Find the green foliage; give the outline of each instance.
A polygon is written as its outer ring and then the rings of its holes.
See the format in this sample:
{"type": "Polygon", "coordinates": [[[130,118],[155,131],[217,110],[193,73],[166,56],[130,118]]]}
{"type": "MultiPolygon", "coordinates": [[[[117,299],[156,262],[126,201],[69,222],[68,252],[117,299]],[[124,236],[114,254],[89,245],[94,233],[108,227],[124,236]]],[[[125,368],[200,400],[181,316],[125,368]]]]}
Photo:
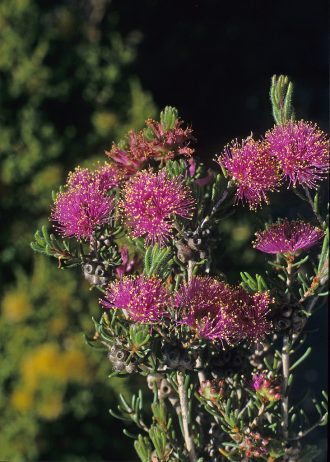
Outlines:
{"type": "Polygon", "coordinates": [[[0,7],[1,24],[0,33],[0,81],[1,89],[0,112],[0,182],[6,191],[3,201],[6,219],[5,226],[8,230],[1,247],[6,249],[2,256],[2,263],[10,265],[13,260],[26,262],[30,256],[26,246],[27,236],[37,224],[38,217],[47,213],[50,194],[62,182],[67,172],[78,159],[90,159],[109,146],[111,140],[121,136],[130,128],[141,127],[146,116],[154,114],[154,108],[150,95],[142,90],[139,81],[130,77],[129,66],[135,58],[138,34],[120,37],[116,29],[115,11],[104,2],[100,4],[101,10],[102,30],[99,22],[93,23],[82,2],[68,5],[45,4],[39,0],[5,0],[0,7]],[[20,238],[12,241],[16,229],[20,229],[20,238]]]}
{"type": "Polygon", "coordinates": [[[34,236],[35,237],[35,241],[31,243],[31,248],[36,252],[49,256],[53,257],[59,260],[59,263],[69,261],[67,267],[71,267],[79,265],[81,262],[81,254],[79,246],[76,242],[68,239],[60,241],[54,234],[49,234],[45,226],[42,226],[41,231],[37,230],[34,236]]]}
{"type": "Polygon", "coordinates": [[[157,244],[153,246],[149,246],[146,250],[144,260],[144,274],[147,276],[158,276],[165,280],[170,273],[171,269],[171,265],[173,261],[171,257],[172,257],[172,253],[170,247],[164,247],[162,248],[157,244]]]}
{"type": "Polygon", "coordinates": [[[164,131],[167,131],[175,127],[175,124],[178,119],[178,112],[176,108],[170,106],[166,106],[162,112],[160,114],[160,120],[162,127],[164,131]]]}
{"type": "Polygon", "coordinates": [[[278,77],[274,75],[271,82],[270,97],[272,106],[273,114],[274,119],[277,124],[283,124],[288,121],[294,119],[294,111],[292,106],[292,102],[293,84],[289,80],[288,76],[281,75],[278,77]]]}
{"type": "Polygon", "coordinates": [[[186,171],[186,165],[185,160],[182,159],[178,160],[169,160],[166,164],[166,172],[168,177],[173,178],[184,175],[186,171]]]}
{"type": "Polygon", "coordinates": [[[135,440],[134,445],[136,451],[142,462],[150,462],[151,458],[152,450],[150,442],[148,438],[138,434],[138,438],[135,440]]]}
{"type": "MultiPolygon", "coordinates": [[[[109,386],[117,392],[127,390],[127,384],[121,380],[120,385],[114,381],[109,384],[105,378],[110,368],[109,362],[102,360],[97,352],[89,351],[82,341],[81,331],[91,331],[90,313],[97,312],[95,296],[91,299],[88,286],[79,284],[66,272],[59,272],[55,265],[49,265],[45,258],[37,257],[31,276],[22,271],[17,272],[17,282],[7,288],[2,299],[0,323],[1,346],[3,353],[1,362],[0,381],[1,398],[0,403],[0,455],[3,460],[33,461],[49,452],[46,429],[52,427],[60,432],[68,426],[72,420],[79,423],[80,431],[78,435],[71,435],[71,443],[76,452],[75,457],[81,456],[81,460],[87,460],[79,448],[88,433],[88,428],[95,404],[96,394],[103,397],[99,402],[99,406],[110,407],[113,403],[112,393],[109,393],[109,386]],[[83,313],[81,309],[82,302],[87,309],[83,313]]],[[[68,460],[64,444],[58,442],[57,453],[64,460],[68,460]]],[[[105,451],[107,446],[107,433],[98,428],[99,434],[105,451]]],[[[102,425],[107,428],[108,418],[101,416],[102,425]]],[[[54,453],[46,458],[57,457],[54,453]]]]}
{"type": "Polygon", "coordinates": [[[254,292],[262,292],[268,290],[267,285],[264,279],[261,275],[257,274],[256,274],[254,278],[247,272],[241,272],[240,275],[241,275],[242,281],[241,285],[247,290],[251,290],[254,292]]]}

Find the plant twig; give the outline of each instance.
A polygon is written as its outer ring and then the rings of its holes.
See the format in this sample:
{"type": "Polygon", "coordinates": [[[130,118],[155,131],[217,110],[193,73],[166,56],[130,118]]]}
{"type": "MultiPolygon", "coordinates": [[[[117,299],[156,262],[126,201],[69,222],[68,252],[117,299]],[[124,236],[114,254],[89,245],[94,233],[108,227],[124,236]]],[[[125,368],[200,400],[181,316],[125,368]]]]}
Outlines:
{"type": "Polygon", "coordinates": [[[282,360],[283,385],[282,392],[282,401],[283,435],[285,441],[289,440],[288,439],[288,433],[289,411],[288,383],[290,363],[289,358],[289,336],[285,335],[283,339],[282,360]]]}
{"type": "Polygon", "coordinates": [[[196,360],[196,368],[199,369],[198,372],[198,377],[200,385],[202,385],[202,383],[206,381],[206,379],[203,367],[202,360],[200,356],[198,356],[198,358],[196,360]]]}
{"type": "Polygon", "coordinates": [[[195,449],[192,437],[189,432],[188,417],[188,403],[187,396],[184,384],[184,374],[179,371],[177,373],[178,391],[180,402],[181,411],[184,437],[185,443],[186,448],[188,452],[190,462],[195,462],[197,461],[195,449]]]}
{"type": "Polygon", "coordinates": [[[311,196],[309,189],[306,187],[304,187],[304,189],[308,202],[310,205],[317,220],[322,229],[323,229],[324,223],[324,221],[321,216],[317,211],[314,205],[314,202],[311,196]]]}

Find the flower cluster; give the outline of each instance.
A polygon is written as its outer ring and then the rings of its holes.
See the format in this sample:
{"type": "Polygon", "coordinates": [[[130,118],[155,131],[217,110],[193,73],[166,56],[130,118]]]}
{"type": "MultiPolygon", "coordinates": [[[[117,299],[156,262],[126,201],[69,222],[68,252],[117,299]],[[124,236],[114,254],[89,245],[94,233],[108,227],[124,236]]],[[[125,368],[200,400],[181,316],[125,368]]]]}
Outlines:
{"type": "Polygon", "coordinates": [[[282,125],[277,125],[266,133],[264,140],[256,141],[250,137],[240,143],[236,141],[226,147],[223,153],[218,157],[217,162],[227,170],[229,177],[237,184],[236,200],[247,201],[251,209],[256,208],[262,201],[269,202],[269,192],[277,190],[281,183],[283,177],[289,180],[289,185],[291,184],[295,187],[299,184],[304,187],[311,188],[316,188],[319,182],[324,179],[329,169],[329,141],[324,133],[314,124],[302,121],[290,121],[282,125]]]}
{"type": "Polygon", "coordinates": [[[199,394],[205,399],[212,402],[216,402],[224,397],[226,393],[226,384],[224,380],[217,380],[215,379],[211,381],[210,380],[204,381],[202,382],[200,387],[199,390],[199,394]]]}
{"type": "Polygon", "coordinates": [[[306,251],[313,246],[323,237],[324,233],[322,230],[300,220],[290,221],[285,219],[276,223],[272,224],[269,228],[264,231],[256,233],[256,239],[253,244],[255,248],[263,252],[273,254],[281,253],[282,254],[295,254],[298,252],[306,251]]]}
{"type": "Polygon", "coordinates": [[[121,172],[123,176],[127,178],[133,175],[138,171],[146,167],[149,161],[153,160],[160,161],[172,159],[178,156],[190,157],[194,153],[194,149],[188,146],[192,138],[192,130],[189,128],[182,129],[182,121],[176,120],[173,128],[168,129],[164,129],[161,123],[148,119],[146,122],[147,129],[138,132],[130,131],[128,135],[128,146],[126,150],[113,143],[111,150],[106,152],[106,154],[121,172]]]}
{"type": "Polygon", "coordinates": [[[182,129],[182,121],[177,119],[173,128],[165,130],[162,124],[149,118],[146,122],[147,127],[153,136],[149,143],[151,152],[150,156],[157,160],[164,160],[172,159],[177,156],[191,157],[195,150],[189,146],[190,141],[193,140],[191,128],[182,129]]]}
{"type": "Polygon", "coordinates": [[[147,323],[160,322],[167,313],[167,306],[169,302],[169,295],[163,285],[161,280],[153,277],[148,277],[142,276],[133,277],[125,276],[120,280],[114,282],[108,287],[105,298],[99,301],[104,307],[112,309],[122,309],[132,321],[143,323],[147,323]]]}
{"type": "Polygon", "coordinates": [[[195,277],[188,285],[181,287],[175,298],[175,302],[180,323],[190,326],[198,336],[212,341],[216,340],[230,344],[238,343],[243,340],[257,340],[268,333],[271,325],[267,317],[271,300],[268,293],[262,293],[250,294],[240,287],[232,287],[217,280],[207,277],[195,277]]]}
{"type": "Polygon", "coordinates": [[[126,183],[124,189],[124,195],[122,203],[122,208],[126,223],[131,230],[131,234],[134,238],[145,236],[147,243],[158,243],[162,245],[167,241],[170,236],[173,229],[175,216],[186,218],[190,218],[194,202],[190,191],[179,178],[172,179],[167,177],[165,171],[161,170],[158,174],[150,171],[143,171],[139,172],[126,183]]]}
{"type": "Polygon", "coordinates": [[[265,461],[265,457],[270,453],[268,447],[270,442],[270,438],[264,438],[257,432],[247,431],[239,445],[239,449],[242,454],[248,459],[252,458],[259,458],[265,461]]]}
{"type": "Polygon", "coordinates": [[[269,146],[270,152],[276,157],[280,164],[281,169],[284,175],[295,188],[298,184],[310,188],[316,188],[320,180],[324,179],[329,169],[329,142],[324,132],[319,129],[316,124],[310,123],[302,120],[297,122],[290,121],[283,125],[277,125],[271,130],[266,133],[265,138],[269,146]]]}
{"type": "Polygon", "coordinates": [[[275,157],[271,155],[266,144],[260,141],[256,141],[251,138],[248,138],[240,143],[236,141],[226,147],[224,153],[218,157],[217,162],[224,166],[232,180],[237,184],[237,189],[236,196],[237,200],[246,201],[253,210],[264,201],[268,203],[269,192],[277,190],[280,182],[279,167],[275,157]]]}
{"type": "Polygon", "coordinates": [[[280,394],[281,387],[275,383],[274,379],[270,379],[266,377],[266,374],[262,373],[254,374],[253,378],[252,385],[258,397],[260,397],[262,401],[267,402],[277,401],[281,399],[281,392],[280,394]]]}
{"type": "Polygon", "coordinates": [[[51,215],[51,219],[56,223],[55,226],[62,235],[66,237],[75,237],[79,240],[83,239],[90,240],[94,231],[109,221],[114,207],[114,203],[113,198],[106,194],[110,188],[116,184],[116,177],[108,166],[105,166],[93,173],[86,169],[77,168],[74,172],[70,173],[67,182],[66,189],[58,194],[55,200],[51,215]]]}
{"type": "Polygon", "coordinates": [[[237,323],[237,319],[232,306],[224,303],[230,296],[229,287],[217,280],[207,277],[196,277],[191,280],[190,284],[182,286],[176,295],[175,302],[178,312],[178,317],[181,323],[189,326],[194,329],[199,336],[211,340],[219,340],[229,342],[233,337],[236,330],[237,323]]]}

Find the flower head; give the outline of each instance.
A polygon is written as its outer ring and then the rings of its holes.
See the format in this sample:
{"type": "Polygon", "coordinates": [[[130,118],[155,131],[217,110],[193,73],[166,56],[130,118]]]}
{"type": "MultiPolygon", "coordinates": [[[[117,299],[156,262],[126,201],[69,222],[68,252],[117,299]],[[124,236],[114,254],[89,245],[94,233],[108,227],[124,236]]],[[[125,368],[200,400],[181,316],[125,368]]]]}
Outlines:
{"type": "Polygon", "coordinates": [[[191,280],[190,284],[182,286],[176,295],[175,302],[180,318],[180,323],[187,325],[193,328],[200,337],[210,340],[230,341],[236,328],[237,321],[234,314],[226,303],[230,295],[230,291],[228,286],[218,280],[207,277],[196,277],[191,280]]]}
{"type": "Polygon", "coordinates": [[[268,204],[268,194],[278,188],[280,182],[280,178],[278,164],[274,156],[270,154],[266,143],[249,138],[244,140],[240,144],[236,141],[226,147],[224,153],[218,157],[217,162],[225,167],[229,175],[237,185],[236,199],[248,202],[251,209],[254,209],[264,201],[268,204]]]}
{"type": "Polygon", "coordinates": [[[271,301],[268,293],[262,293],[250,294],[240,287],[232,287],[215,279],[207,277],[197,277],[192,279],[189,285],[181,287],[176,296],[175,303],[180,315],[180,322],[193,328],[200,337],[210,340],[217,340],[231,344],[235,344],[245,339],[254,341],[259,339],[269,332],[271,326],[267,318],[271,301]]]}
{"type": "Polygon", "coordinates": [[[174,127],[165,130],[161,124],[149,118],[146,122],[147,130],[133,131],[129,131],[127,146],[124,150],[114,143],[110,151],[106,151],[106,155],[112,160],[123,173],[127,177],[131,176],[146,166],[150,160],[155,160],[160,161],[172,159],[178,156],[190,157],[194,153],[194,149],[188,145],[193,138],[191,128],[182,128],[182,121],[176,120],[174,127]]]}
{"type": "Polygon", "coordinates": [[[101,300],[101,304],[107,308],[111,309],[116,308],[121,309],[126,311],[128,315],[133,321],[141,323],[148,323],[159,322],[167,313],[167,305],[169,302],[169,295],[162,283],[162,280],[152,277],[147,277],[143,276],[132,277],[124,276],[121,280],[113,282],[107,289],[105,300],[101,300]]]}
{"type": "Polygon", "coordinates": [[[70,172],[69,172],[68,176],[67,183],[68,188],[72,188],[80,186],[83,187],[87,188],[90,184],[92,181],[92,175],[91,171],[87,168],[82,168],[78,166],[79,167],[76,167],[74,171],[70,172]]]}
{"type": "Polygon", "coordinates": [[[214,379],[215,380],[209,381],[210,380],[204,381],[202,382],[198,392],[202,396],[207,400],[214,402],[216,402],[224,397],[226,392],[226,384],[224,380],[218,380],[218,381],[214,379]]]}
{"type": "Polygon", "coordinates": [[[133,175],[138,171],[145,167],[147,161],[147,157],[141,152],[141,156],[135,157],[133,153],[128,149],[126,150],[121,148],[115,144],[113,144],[111,150],[106,152],[106,154],[111,160],[117,168],[117,169],[121,174],[123,178],[128,178],[133,175]]]}
{"type": "Polygon", "coordinates": [[[57,195],[51,214],[51,219],[57,223],[56,227],[63,236],[68,237],[75,237],[78,239],[90,239],[94,231],[100,226],[108,222],[114,207],[113,199],[106,194],[110,186],[109,182],[102,181],[98,171],[94,172],[90,172],[87,168],[83,169],[79,167],[74,171],[69,173],[66,189],[57,195]]]}
{"type": "Polygon", "coordinates": [[[322,238],[324,234],[322,230],[309,224],[299,220],[291,221],[285,219],[277,223],[272,224],[269,228],[264,231],[256,233],[256,239],[253,244],[255,248],[263,252],[273,254],[281,253],[284,254],[294,254],[299,251],[305,251],[313,246],[322,238]]]}
{"type": "Polygon", "coordinates": [[[310,188],[316,188],[318,183],[324,178],[329,169],[329,142],[325,134],[315,124],[301,120],[297,122],[290,121],[283,125],[277,125],[271,130],[267,132],[265,137],[269,145],[270,151],[278,159],[281,169],[285,176],[294,187],[298,184],[310,188]]]}
{"type": "Polygon", "coordinates": [[[106,162],[94,172],[94,181],[98,182],[99,188],[102,190],[107,191],[118,186],[123,177],[122,173],[114,166],[106,162]]]}
{"type": "Polygon", "coordinates": [[[165,243],[171,234],[175,216],[190,218],[194,202],[191,194],[180,178],[168,178],[164,170],[157,174],[150,171],[143,171],[139,172],[127,182],[124,188],[124,197],[122,203],[122,208],[127,224],[131,229],[131,236],[136,237],[145,236],[147,243],[153,243],[157,242],[161,244],[165,243]]]}
{"type": "Polygon", "coordinates": [[[272,325],[267,316],[270,310],[270,305],[273,301],[268,292],[257,292],[252,294],[243,289],[243,288],[239,286],[232,289],[232,295],[231,304],[233,305],[238,318],[239,325],[239,329],[237,333],[237,338],[245,339],[254,341],[258,341],[271,331],[272,325]]]}
{"type": "Polygon", "coordinates": [[[146,122],[147,127],[153,135],[149,143],[150,148],[149,157],[159,160],[165,159],[166,160],[171,159],[177,156],[191,157],[195,150],[189,146],[190,141],[193,140],[191,128],[182,128],[182,121],[178,119],[175,122],[174,127],[165,130],[162,125],[162,124],[149,118],[146,122]]]}
{"type": "Polygon", "coordinates": [[[264,373],[258,373],[253,375],[252,386],[259,397],[265,402],[269,402],[276,401],[281,399],[280,386],[275,383],[274,379],[268,379],[264,373]]]}

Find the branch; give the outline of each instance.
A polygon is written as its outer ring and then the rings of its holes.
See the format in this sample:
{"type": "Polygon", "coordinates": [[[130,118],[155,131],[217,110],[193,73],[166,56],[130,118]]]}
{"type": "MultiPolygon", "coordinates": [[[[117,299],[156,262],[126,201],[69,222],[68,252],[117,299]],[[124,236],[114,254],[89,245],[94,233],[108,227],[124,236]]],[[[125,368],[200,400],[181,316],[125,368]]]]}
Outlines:
{"type": "Polygon", "coordinates": [[[181,412],[182,417],[183,429],[185,444],[187,450],[189,455],[190,462],[197,462],[196,454],[194,445],[192,437],[189,432],[188,419],[188,405],[187,396],[184,384],[184,374],[178,370],[177,374],[178,390],[180,402],[181,412]]]}
{"type": "Polygon", "coordinates": [[[308,202],[311,207],[314,214],[321,228],[323,229],[324,225],[324,221],[321,216],[317,211],[310,193],[309,189],[306,187],[302,188],[304,189],[308,202]]]}

